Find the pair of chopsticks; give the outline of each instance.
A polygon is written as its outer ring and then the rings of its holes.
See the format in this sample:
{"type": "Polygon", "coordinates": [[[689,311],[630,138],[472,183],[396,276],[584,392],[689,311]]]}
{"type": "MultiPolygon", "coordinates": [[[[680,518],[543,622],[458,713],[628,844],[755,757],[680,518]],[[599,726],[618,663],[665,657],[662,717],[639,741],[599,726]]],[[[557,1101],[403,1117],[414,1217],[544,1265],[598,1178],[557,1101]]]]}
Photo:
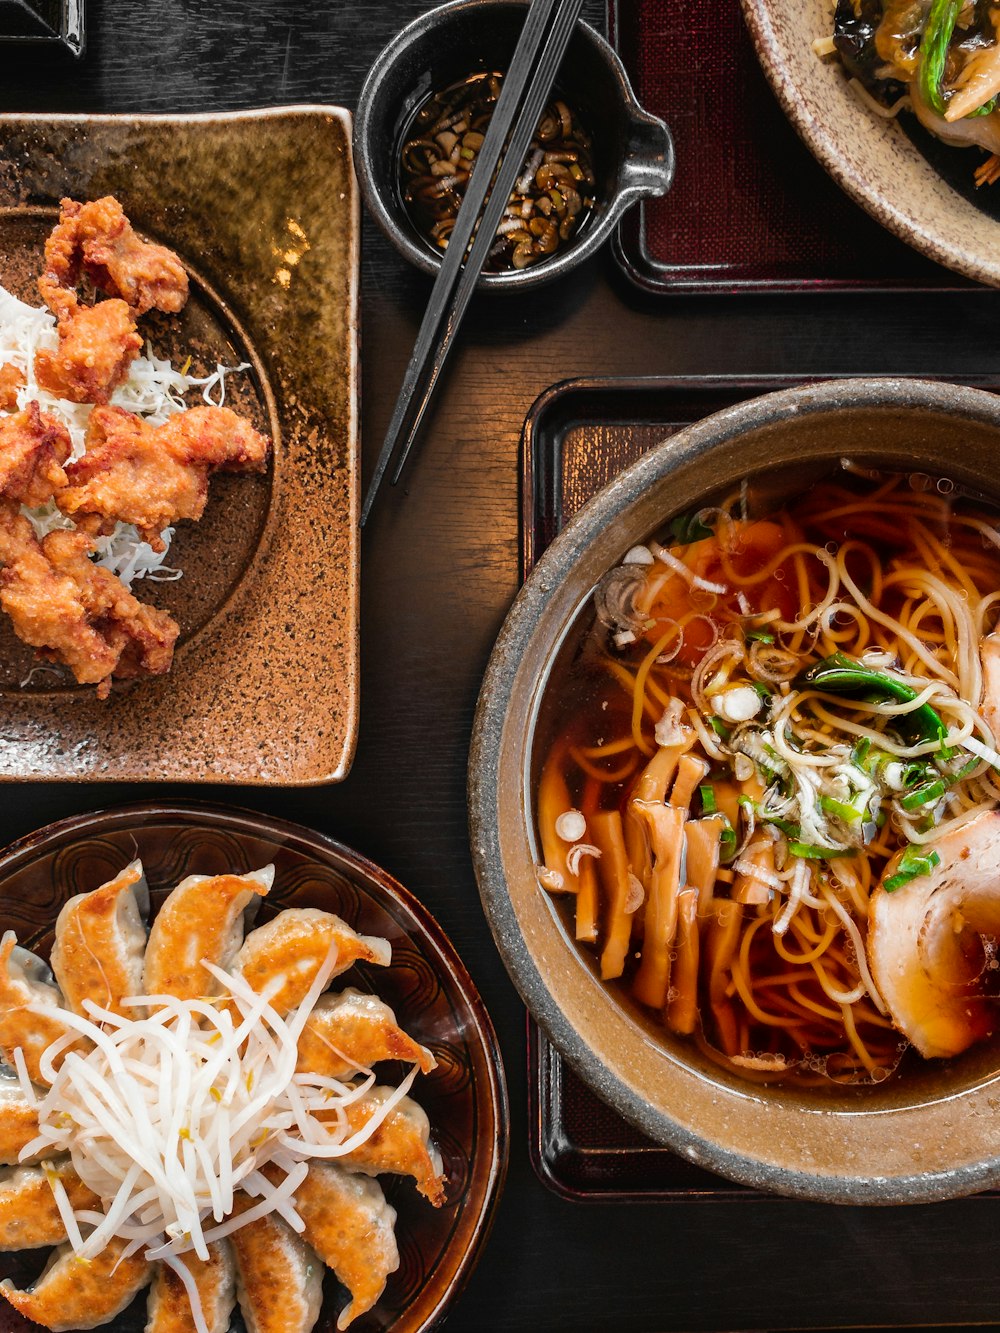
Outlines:
{"type": "Polygon", "coordinates": [[[521,171],[530,142],[549,96],[582,6],[582,0],[531,0],[526,20],[455,223],[407,369],[362,510],[361,525],[366,522],[385,472],[399,448],[391,483],[398,482],[447,357],[493,243],[500,220],[521,171]]]}

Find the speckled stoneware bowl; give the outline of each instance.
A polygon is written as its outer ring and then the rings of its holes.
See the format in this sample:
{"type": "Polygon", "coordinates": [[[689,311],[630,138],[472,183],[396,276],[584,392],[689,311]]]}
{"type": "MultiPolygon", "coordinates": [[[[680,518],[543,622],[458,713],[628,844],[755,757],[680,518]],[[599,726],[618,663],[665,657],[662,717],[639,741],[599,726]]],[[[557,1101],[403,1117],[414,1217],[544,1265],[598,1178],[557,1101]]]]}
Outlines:
{"type": "MultiPolygon", "coordinates": [[[[366,204],[381,229],[404,257],[427,273],[437,273],[442,255],[417,231],[403,203],[399,189],[398,166],[402,136],[418,106],[429,96],[477,70],[507,70],[524,22],[527,0],[453,0],[418,17],[398,34],[376,59],[361,91],[355,122],[354,148],[360,184],[366,204]]],[[[574,237],[549,258],[522,269],[480,274],[478,287],[488,290],[525,290],[562,275],[593,255],[610,235],[624,211],[640,199],[665,194],[673,180],[674,154],[670,133],[664,122],[644,111],[636,101],[622,63],[608,43],[586,23],[578,22],[555,84],[591,135],[596,180],[594,209],[574,237]]]]}
{"type": "MultiPolygon", "coordinates": [[[[402,1025],[434,1052],[438,1067],[415,1083],[412,1094],[428,1114],[447,1178],[444,1206],[433,1209],[405,1178],[382,1176],[379,1180],[398,1216],[395,1227],[401,1262],[375,1307],[351,1326],[355,1333],[417,1333],[437,1326],[471,1273],[489,1232],[506,1172],[509,1132],[506,1086],[495,1033],[480,996],[454,948],[428,910],[387,873],[343,845],[300,827],[247,811],[197,804],[175,805],[149,803],[78,816],[47,827],[0,852],[0,931],[14,929],[22,943],[48,957],[57,913],[70,896],[96,888],[137,855],[143,861],[155,914],[167,892],[188,874],[244,873],[273,861],[275,885],[259,909],[258,925],[285,908],[316,908],[334,912],[360,931],[389,939],[393,958],[387,969],[356,965],[335,986],[374,991],[389,1003],[402,1025]]],[[[45,1263],[45,1251],[0,1252],[0,1275],[20,1285],[33,1279],[45,1263]]],[[[345,1293],[329,1273],[316,1333],[334,1333],[345,1293]]],[[[147,1321],[145,1292],[106,1327],[110,1333],[142,1333],[147,1321]]],[[[7,1333],[26,1333],[37,1328],[1,1302],[0,1327],[7,1333]]],[[[245,1333],[238,1311],[232,1322],[233,1333],[245,1333]]]]}
{"type": "Polygon", "coordinates": [[[478,707],[470,763],[470,835],[483,903],[506,965],[527,1006],[555,1046],[596,1093],[647,1134],[693,1161],[748,1185],[808,1198],[849,1203],[918,1202],[959,1195],[1000,1184],[1000,1051],[995,1043],[874,1087],[825,1092],[762,1087],[737,1079],[612,996],[569,936],[552,899],[538,885],[534,866],[542,861],[533,820],[534,732],[553,664],[599,579],[635,544],[660,531],[668,518],[755,474],[768,473],[766,484],[789,498],[844,456],[907,471],[924,470],[1000,500],[1000,397],[963,387],[895,379],[868,379],[798,387],[735,406],[682,431],[632,465],[584,508],[544,554],[519,595],[502,629],[485,678],[478,707]]]}
{"type": "Polygon", "coordinates": [[[889,229],[928,256],[968,277],[1000,286],[1000,196],[988,188],[976,191],[972,173],[984,154],[969,149],[948,147],[925,132],[910,113],[889,121],[873,112],[853,93],[838,61],[821,61],[812,50],[812,40],[832,33],[832,12],[828,0],[805,0],[797,5],[778,0],[741,0],[745,18],[766,74],[786,114],[814,155],[846,192],[889,229]]]}
{"type": "Polygon", "coordinates": [[[191,297],[180,317],[146,316],[139,330],[178,366],[192,356],[194,371],[248,363],[249,370],[227,377],[225,401],[273,437],[275,459],[265,476],[216,476],[203,520],[178,524],[167,562],[185,571],[179,582],[138,582],[135,595],[175,615],[182,632],[169,676],[117,684],[106,702],[62,672],[31,672],[36,660],[0,616],[0,780],[158,780],[306,784],[337,780],[347,773],[354,752],[358,709],[358,569],[357,382],[359,207],[351,156],[351,117],[338,107],[294,107],[198,116],[0,116],[0,283],[34,305],[43,244],[65,194],[84,200],[113,192],[142,233],[177,250],[191,276],[191,297]]]}

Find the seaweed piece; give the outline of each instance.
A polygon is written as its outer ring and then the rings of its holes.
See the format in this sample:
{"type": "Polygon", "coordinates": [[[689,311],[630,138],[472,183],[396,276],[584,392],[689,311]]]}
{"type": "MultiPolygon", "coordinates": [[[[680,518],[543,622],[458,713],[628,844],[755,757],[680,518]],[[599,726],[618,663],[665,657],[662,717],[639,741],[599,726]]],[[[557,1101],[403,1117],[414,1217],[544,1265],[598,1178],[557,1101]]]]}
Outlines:
{"type": "Polygon", "coordinates": [[[858,78],[867,91],[886,107],[891,106],[907,92],[906,84],[896,79],[881,77],[879,72],[885,66],[876,46],[875,37],[883,16],[883,0],[861,0],[856,9],[854,0],[838,0],[834,18],[834,43],[842,63],[849,75],[858,78]]]}

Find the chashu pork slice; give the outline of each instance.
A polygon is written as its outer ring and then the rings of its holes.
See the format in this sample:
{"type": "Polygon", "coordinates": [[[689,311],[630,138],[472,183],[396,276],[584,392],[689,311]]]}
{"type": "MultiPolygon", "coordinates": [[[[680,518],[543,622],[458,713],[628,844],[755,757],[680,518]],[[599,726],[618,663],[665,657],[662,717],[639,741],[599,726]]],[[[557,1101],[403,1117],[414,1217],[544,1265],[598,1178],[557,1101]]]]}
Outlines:
{"type": "MultiPolygon", "coordinates": [[[[894,1022],[924,1057],[951,1057],[992,1033],[999,1022],[996,1004],[984,991],[983,977],[986,960],[981,937],[1000,938],[1000,811],[987,811],[930,844],[941,859],[932,871],[891,892],[879,886],[872,896],[869,909],[868,959],[873,977],[894,1022]]],[[[885,876],[893,874],[896,865],[891,861],[885,876]]]]}

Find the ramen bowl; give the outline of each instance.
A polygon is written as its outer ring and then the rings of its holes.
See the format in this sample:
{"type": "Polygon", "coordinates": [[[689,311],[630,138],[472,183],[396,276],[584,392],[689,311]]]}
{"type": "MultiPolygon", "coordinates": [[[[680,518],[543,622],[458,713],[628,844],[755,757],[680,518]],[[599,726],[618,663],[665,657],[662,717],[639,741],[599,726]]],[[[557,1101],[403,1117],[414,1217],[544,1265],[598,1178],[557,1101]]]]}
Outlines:
{"type": "Polygon", "coordinates": [[[495,647],[480,695],[470,762],[471,841],[482,900],[501,953],[520,995],[552,1043],[592,1090],[643,1132],[691,1161],[747,1185],[804,1198],[853,1204],[931,1201],[995,1186],[1000,1180],[1000,1047],[990,1040],[949,1061],[926,1060],[876,1085],[822,1088],[750,1082],[712,1061],[694,1044],[652,1024],[602,983],[588,958],[575,944],[553,897],[540,887],[536,869],[544,860],[534,822],[534,795],[546,722],[542,702],[561,687],[567,656],[598,581],[634,546],[663,531],[670,517],[700,507],[746,480],[775,510],[848,455],[858,466],[946,477],[968,493],[995,503],[999,498],[1000,398],[971,388],[901,379],[860,379],[801,386],[736,406],[679,432],[626,470],[582,509],[542,557],[512,607],[495,647]]]}

